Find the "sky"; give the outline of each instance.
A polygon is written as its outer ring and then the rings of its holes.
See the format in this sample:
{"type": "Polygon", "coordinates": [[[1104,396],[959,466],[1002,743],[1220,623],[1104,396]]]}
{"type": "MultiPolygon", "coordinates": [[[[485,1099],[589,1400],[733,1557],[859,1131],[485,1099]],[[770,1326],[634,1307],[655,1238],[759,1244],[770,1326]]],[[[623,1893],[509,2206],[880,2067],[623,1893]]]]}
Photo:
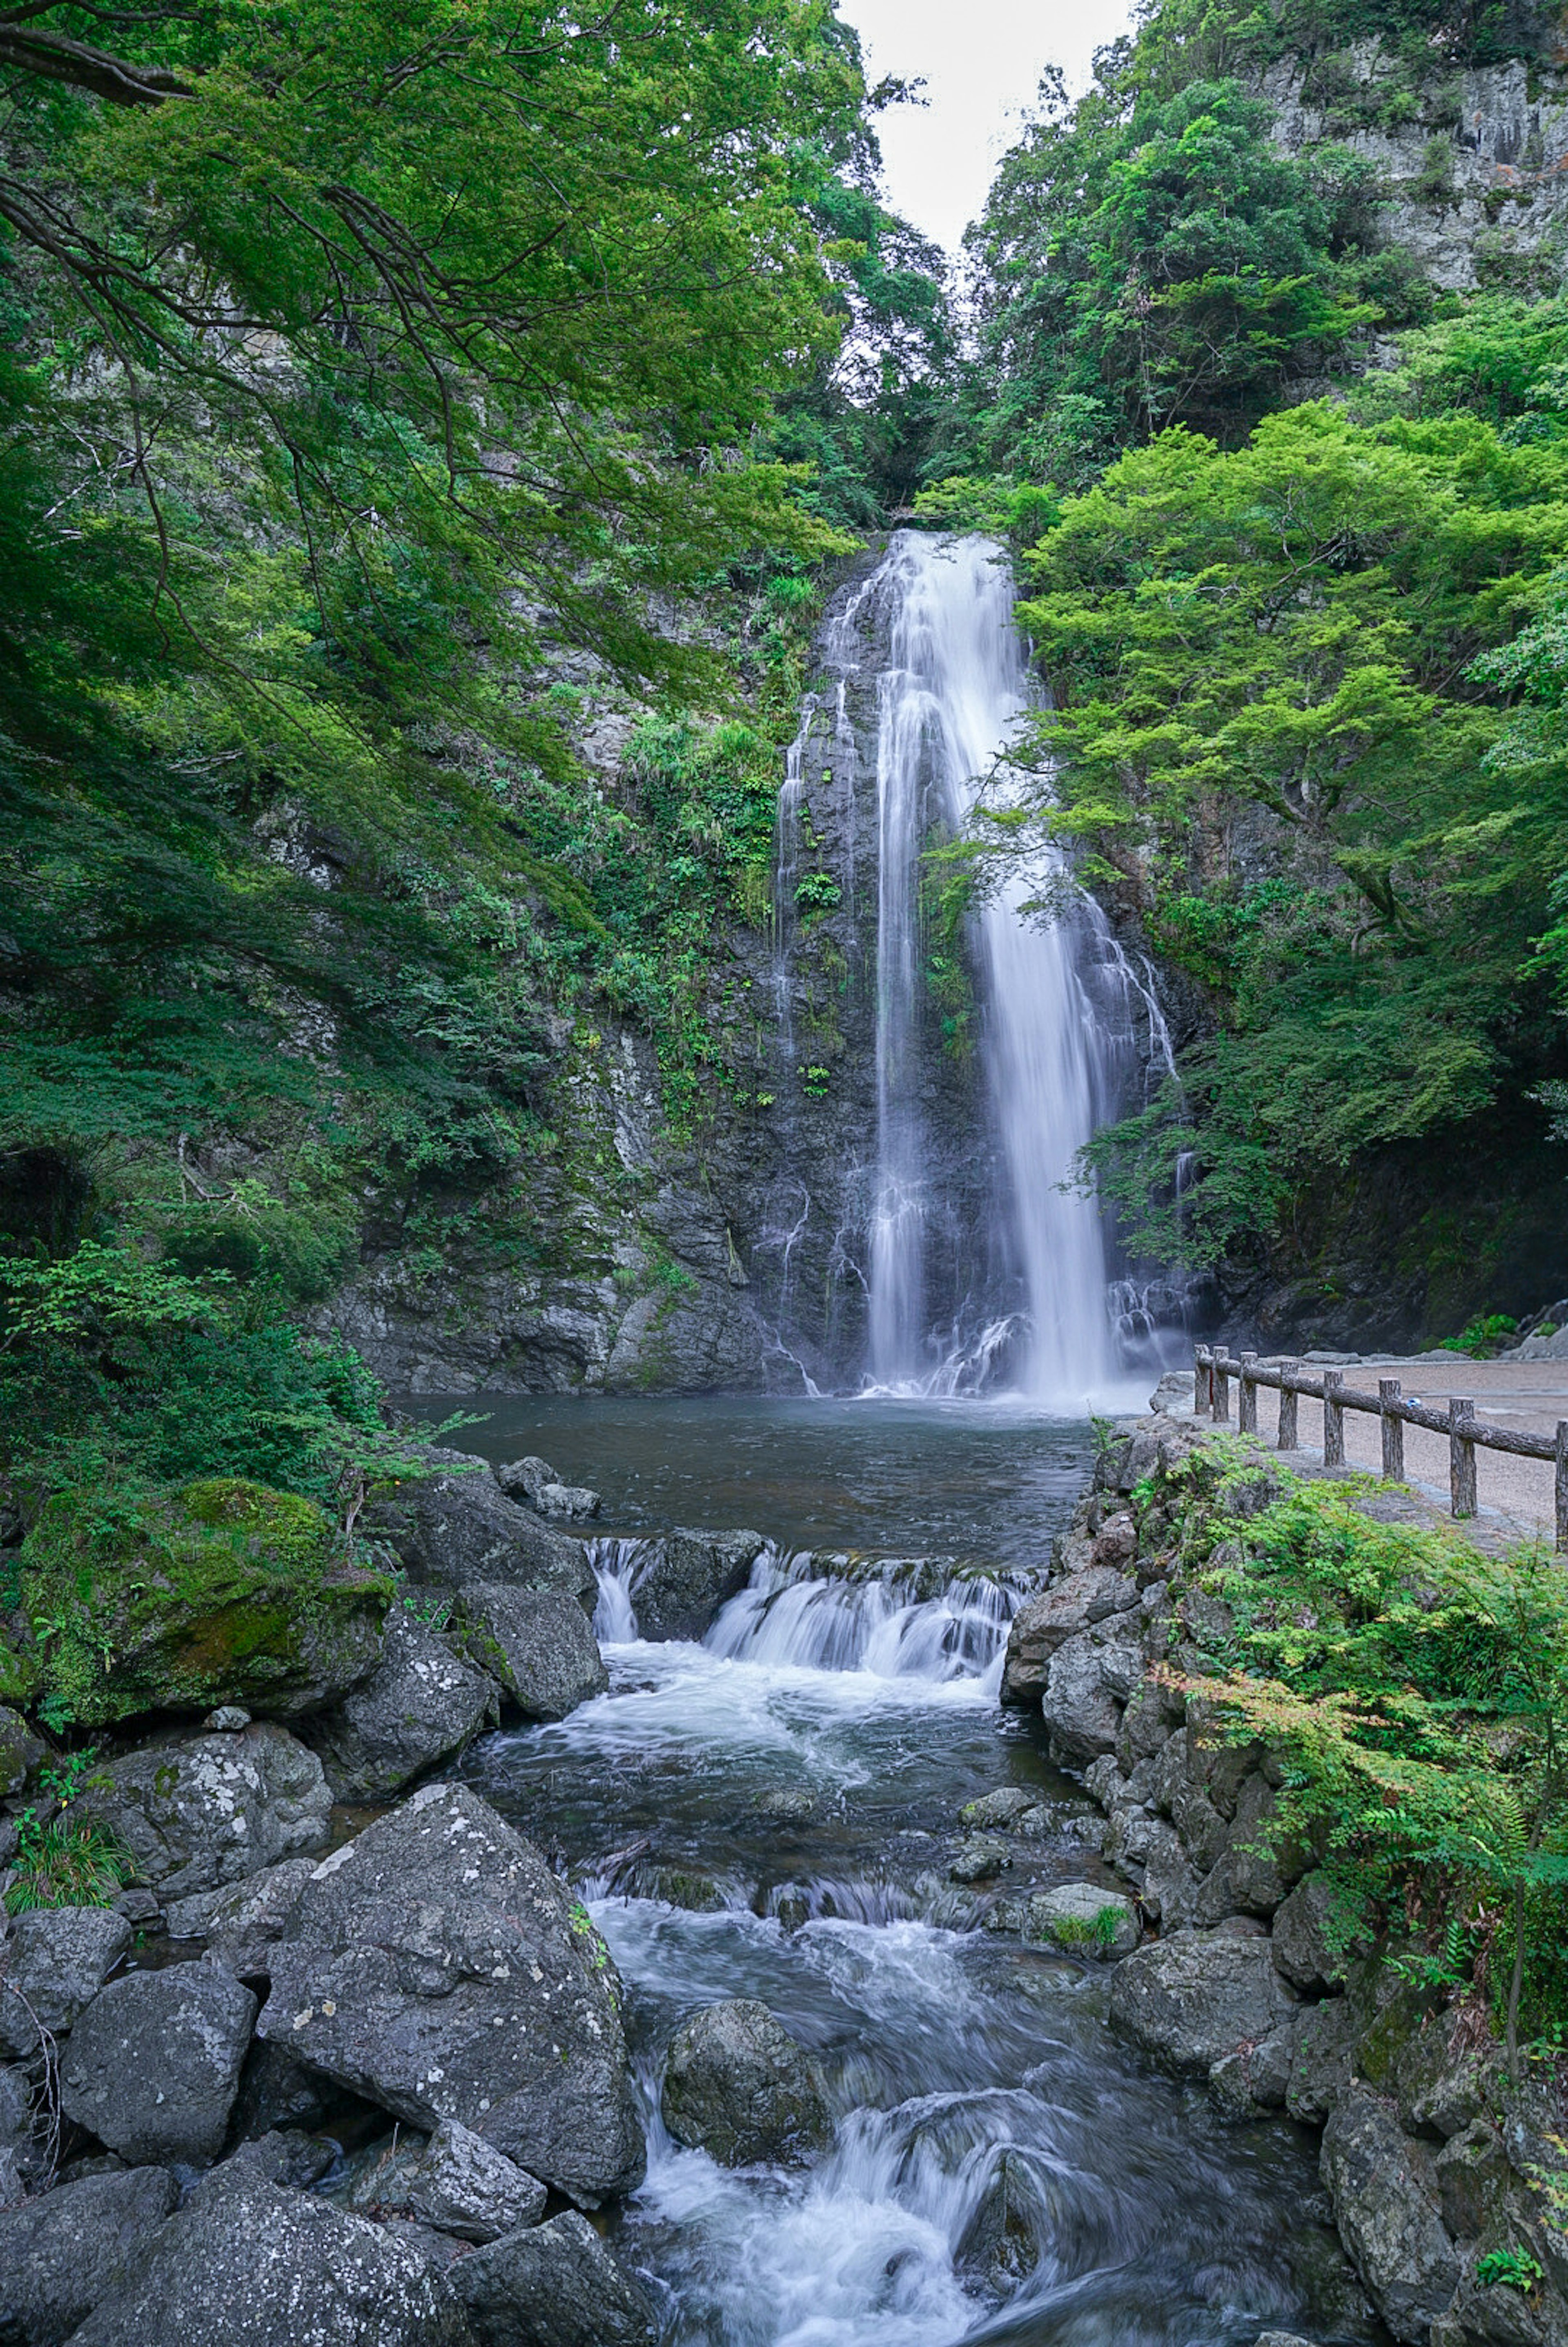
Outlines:
{"type": "Polygon", "coordinates": [[[885,193],[891,208],[954,252],[966,225],[980,211],[1000,157],[1014,140],[1047,63],[1059,64],[1074,96],[1087,86],[1093,52],[1130,25],[1128,0],[840,0],[840,15],[860,33],[871,82],[890,75],[926,77],[925,107],[892,108],[880,118],[879,133],[886,165],[885,193]]]}

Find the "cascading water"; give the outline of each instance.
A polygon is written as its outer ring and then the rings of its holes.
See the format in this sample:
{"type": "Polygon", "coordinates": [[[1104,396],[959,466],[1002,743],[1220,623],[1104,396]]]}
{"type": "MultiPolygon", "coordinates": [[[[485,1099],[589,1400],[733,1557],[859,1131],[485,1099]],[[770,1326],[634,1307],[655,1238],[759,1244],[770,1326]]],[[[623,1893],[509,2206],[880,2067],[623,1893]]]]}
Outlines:
{"type": "MultiPolygon", "coordinates": [[[[870,1251],[869,1370],[877,1388],[933,1391],[975,1382],[1011,1330],[1000,1320],[975,1340],[935,1347],[927,1321],[924,1266],[938,1202],[927,1174],[931,1153],[921,1100],[922,961],[919,895],[920,856],[934,819],[957,828],[971,809],[979,786],[1016,733],[1029,698],[1024,650],[1012,618],[1013,588],[1000,548],[978,538],[946,539],[907,530],[895,536],[875,582],[892,601],[890,663],[879,682],[878,1170],[870,1251]]],[[[1103,919],[1084,898],[1075,917],[1042,924],[1022,909],[1039,891],[1039,875],[1017,874],[985,904],[980,925],[989,1089],[1003,1171],[994,1207],[1018,1280],[1025,1331],[1017,1381],[1036,1399],[1074,1409],[1113,1381],[1118,1365],[1107,1299],[1107,1243],[1096,1203],[1070,1186],[1079,1152],[1115,1103],[1116,1044],[1083,981],[1085,940],[1110,958],[1103,919]]]]}

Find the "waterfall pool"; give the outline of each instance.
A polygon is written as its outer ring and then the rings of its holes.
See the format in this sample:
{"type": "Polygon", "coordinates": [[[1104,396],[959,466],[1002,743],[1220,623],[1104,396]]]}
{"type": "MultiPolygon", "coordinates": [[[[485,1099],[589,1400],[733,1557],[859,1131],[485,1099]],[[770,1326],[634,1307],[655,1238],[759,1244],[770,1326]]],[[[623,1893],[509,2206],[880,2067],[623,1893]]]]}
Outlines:
{"type": "Polygon", "coordinates": [[[984,1927],[980,1903],[947,1878],[962,1802],[1005,1784],[1026,1788],[1053,1820],[1031,1863],[1053,1881],[1094,1874],[1079,1788],[1050,1766],[1030,1722],[1001,1714],[993,1693],[1013,1594],[1007,1577],[951,1583],[808,1579],[789,1553],[805,1547],[968,1555],[1027,1569],[1066,1520],[1092,1453],[1092,1429],[998,1407],[484,1399],[495,1415],[459,1440],[502,1458],[532,1449],[605,1491],[609,1524],[631,1534],[684,1523],[752,1523],[775,1543],[700,1644],[644,1642],[635,1633],[635,1548],[604,1542],[600,1623],[612,1688],[555,1725],[490,1736],[467,1757],[470,1780],[571,1872],[616,1959],[647,2102],[647,2179],[614,2220],[617,2247],[660,2296],[665,2347],[955,2347],[960,2341],[1049,2347],[1248,2347],[1268,2328],[1349,2342],[1377,2339],[1334,2242],[1308,2136],[1286,2122],[1226,2126],[1200,2093],[1150,2074],[1106,2029],[1104,1969],[984,1927]],[[809,2168],[728,2170],[671,2140],[658,2116],[661,2067],[673,2028],[697,2006],[729,1995],[760,1997],[823,2064],[838,2123],[835,2147],[809,2168]]]}

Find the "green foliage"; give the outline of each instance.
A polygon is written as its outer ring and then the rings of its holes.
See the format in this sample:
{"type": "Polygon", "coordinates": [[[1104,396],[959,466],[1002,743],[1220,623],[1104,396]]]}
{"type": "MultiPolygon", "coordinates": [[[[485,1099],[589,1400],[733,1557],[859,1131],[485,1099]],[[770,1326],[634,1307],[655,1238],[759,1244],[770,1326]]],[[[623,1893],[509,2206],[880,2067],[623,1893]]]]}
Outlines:
{"type": "MultiPolygon", "coordinates": [[[[1405,1921],[1412,1902],[1472,1926],[1481,1944],[1503,1941],[1509,1962],[1492,1970],[1490,1993],[1511,2039],[1551,2032],[1568,2020],[1552,2001],[1563,1986],[1553,1961],[1568,1913],[1568,1590],[1556,1560],[1539,1551],[1491,1558],[1448,1532],[1374,1521],[1358,1504],[1358,1488],[1285,1479],[1281,1495],[1256,1514],[1226,1512],[1237,1486],[1222,1486],[1201,1538],[1210,1555],[1202,1583],[1225,1610],[1205,1615],[1196,1635],[1209,1668],[1183,1682],[1233,1737],[1264,1737],[1283,1765],[1275,1836],[1316,1849],[1339,1893],[1341,1936],[1405,1921]]],[[[1452,1932],[1437,1943],[1440,1959],[1463,1958],[1465,1937],[1452,1932]]]]}
{"type": "Polygon", "coordinates": [[[1489,1358],[1507,1347],[1509,1340],[1518,1333],[1518,1320],[1506,1314],[1476,1315],[1451,1343],[1452,1349],[1480,1359],[1489,1358]]]}
{"type": "Polygon", "coordinates": [[[1527,2292],[1543,2278],[1543,2268],[1529,2250],[1515,2247],[1483,2253],[1477,2258],[1475,2267],[1476,2278],[1482,2287],[1502,2286],[1527,2292]]]}
{"type": "Polygon", "coordinates": [[[109,1907],[133,1870],[131,1855],[110,1830],[95,1820],[76,1819],[65,1811],[43,1822],[31,1808],[17,1818],[18,1846],[4,1902],[7,1914],[15,1915],[33,1910],[63,1906],[109,1907]]]}

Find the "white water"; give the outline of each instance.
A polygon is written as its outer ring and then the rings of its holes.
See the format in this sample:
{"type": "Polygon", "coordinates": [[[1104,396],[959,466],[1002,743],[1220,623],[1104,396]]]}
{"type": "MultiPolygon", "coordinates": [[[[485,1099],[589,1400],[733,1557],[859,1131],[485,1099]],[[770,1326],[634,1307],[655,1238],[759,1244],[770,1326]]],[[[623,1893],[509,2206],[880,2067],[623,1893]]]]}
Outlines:
{"type": "MultiPolygon", "coordinates": [[[[987,540],[898,533],[877,577],[894,600],[891,663],[879,682],[878,1173],[871,1245],[870,1376],[881,1390],[952,1391],[983,1384],[992,1356],[1016,1346],[1011,1323],[1001,1320],[962,1342],[934,1340],[926,1317],[926,1264],[942,1211],[926,1172],[932,1156],[921,1106],[921,1027],[923,950],[919,917],[919,860],[934,812],[958,828],[999,756],[1016,734],[1029,698],[1023,646],[1012,619],[1013,587],[1003,557],[987,540]]],[[[1105,1228],[1096,1202],[1071,1188],[1079,1152],[1114,1106],[1116,1035],[1101,1019],[1082,978],[1079,936],[1086,931],[1104,960],[1115,958],[1086,898],[1079,919],[1041,923],[1020,911],[1041,890],[1039,871],[1014,875],[985,905],[980,922],[988,1087],[1006,1174],[995,1206],[1023,1293],[1023,1389],[1046,1405],[1075,1411],[1113,1385],[1117,1370],[1105,1228]]]]}
{"type": "MultiPolygon", "coordinates": [[[[1318,2229],[1301,2211],[1311,2172],[1283,2128],[1240,2146],[1186,2094],[1143,2073],[1106,2035],[1095,1969],[975,1929],[975,1894],[946,1882],[946,1842],[959,1801],[995,1782],[1003,1756],[992,1688],[1016,1592],[1005,1580],[963,1579],[933,1590],[929,1568],[895,1564],[821,1580],[809,1558],[768,1552],[700,1645],[641,1641],[634,1607],[647,1542],[602,1541],[594,1548],[612,1691],[555,1725],[491,1740],[482,1788],[519,1809],[525,1829],[588,1819],[581,1884],[626,1987],[648,2129],[648,2174],[621,2218],[616,2246],[662,2295],[666,2347],[941,2347],[1003,2337],[1016,2347],[1242,2347],[1267,2326],[1362,2336],[1320,2311],[1298,2264],[1318,2229]],[[735,1994],[759,1997],[822,2059],[837,2123],[834,2145],[811,2168],[727,2170],[671,2139],[658,2114],[663,2051],[678,2019],[701,2004],[735,1994]],[[1011,2202],[1033,2205],[1033,2241],[1001,2308],[987,2289],[972,2231],[1005,2158],[1011,2202]],[[658,1860],[707,1870],[719,1901],[703,1912],[660,1891],[658,1860]],[[754,1805],[783,1790],[810,1794],[814,1821],[781,1827],[754,1805]]],[[[1054,1847],[1050,1870],[1076,1870],[1067,1840],[1054,1847]]]]}

